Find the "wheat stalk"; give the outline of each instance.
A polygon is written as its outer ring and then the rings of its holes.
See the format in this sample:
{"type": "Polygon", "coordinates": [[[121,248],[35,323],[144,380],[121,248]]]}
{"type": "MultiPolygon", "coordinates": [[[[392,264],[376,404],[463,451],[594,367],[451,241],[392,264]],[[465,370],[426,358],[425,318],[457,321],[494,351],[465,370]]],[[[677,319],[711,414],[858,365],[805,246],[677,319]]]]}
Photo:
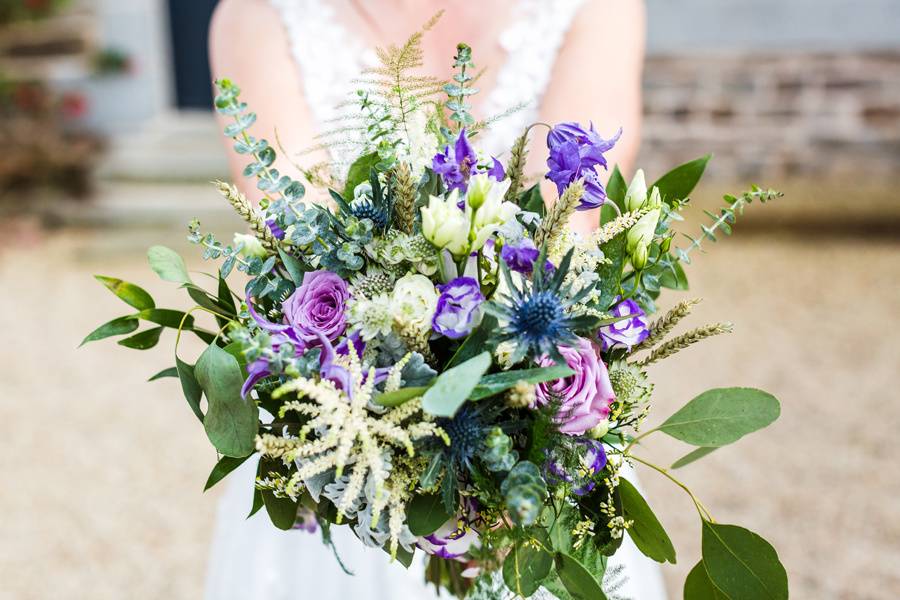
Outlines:
{"type": "Polygon", "coordinates": [[[647,366],[666,358],[704,339],[718,335],[733,332],[733,325],[730,323],[717,323],[697,328],[664,343],[652,351],[649,356],[637,363],[641,367],[647,366]]]}
{"type": "Polygon", "coordinates": [[[235,186],[216,179],[213,183],[221,194],[225,197],[240,217],[246,221],[265,249],[274,253],[277,249],[279,244],[278,240],[270,231],[264,219],[241,192],[235,186]]]}

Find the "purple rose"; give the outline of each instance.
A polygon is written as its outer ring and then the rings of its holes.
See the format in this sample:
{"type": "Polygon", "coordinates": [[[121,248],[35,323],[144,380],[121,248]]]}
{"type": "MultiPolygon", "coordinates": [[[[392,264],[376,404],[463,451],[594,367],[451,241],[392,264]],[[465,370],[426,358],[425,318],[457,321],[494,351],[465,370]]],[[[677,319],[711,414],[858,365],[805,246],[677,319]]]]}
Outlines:
{"type": "MultiPolygon", "coordinates": [[[[598,350],[594,344],[586,339],[579,338],[575,347],[560,346],[559,350],[568,365],[574,372],[572,376],[536,385],[536,405],[544,405],[552,401],[561,403],[559,410],[554,419],[559,426],[560,432],[569,435],[582,435],[606,419],[615,397],[606,367],[599,357],[598,350]]],[[[541,366],[551,366],[555,364],[551,358],[544,356],[537,362],[541,366]]]]}
{"type": "Polygon", "coordinates": [[[444,285],[438,286],[440,294],[432,321],[433,330],[452,339],[458,339],[466,336],[479,324],[482,317],[482,305],[485,299],[476,280],[469,277],[459,277],[444,285]]]}
{"type": "Polygon", "coordinates": [[[480,168],[478,164],[478,156],[468,140],[464,127],[457,138],[453,148],[446,146],[443,152],[437,154],[433,157],[432,168],[436,174],[440,175],[449,191],[456,189],[464,193],[467,187],[470,176],[479,173],[486,173],[497,181],[502,181],[506,176],[503,166],[496,158],[492,158],[492,165],[488,168],[480,168]]]}
{"type": "Polygon", "coordinates": [[[501,258],[511,270],[527,275],[532,272],[534,263],[538,258],[540,253],[532,240],[528,238],[524,238],[513,244],[505,244],[501,251],[501,258]]]}
{"type": "Polygon", "coordinates": [[[574,181],[580,178],[584,179],[585,193],[577,210],[588,210],[602,206],[606,199],[606,193],[597,173],[596,166],[607,168],[607,161],[604,154],[615,145],[622,133],[621,128],[614,137],[608,140],[602,139],[594,129],[592,123],[588,131],[575,122],[567,122],[555,126],[548,135],[547,142],[550,151],[547,163],[549,169],[546,177],[555,183],[560,195],[574,181]]]}
{"type": "Polygon", "coordinates": [[[283,303],[283,311],[287,322],[308,342],[318,341],[317,331],[332,341],[338,338],[346,328],[345,310],[349,292],[346,282],[334,273],[324,270],[305,273],[302,285],[283,303]]]}
{"type": "Polygon", "coordinates": [[[603,327],[599,328],[599,337],[602,343],[602,350],[605,352],[613,348],[625,348],[630,352],[632,348],[645,340],[649,335],[648,325],[645,313],[634,300],[629,299],[619,303],[612,309],[611,314],[615,317],[625,317],[629,315],[633,318],[624,319],[603,327]]]}

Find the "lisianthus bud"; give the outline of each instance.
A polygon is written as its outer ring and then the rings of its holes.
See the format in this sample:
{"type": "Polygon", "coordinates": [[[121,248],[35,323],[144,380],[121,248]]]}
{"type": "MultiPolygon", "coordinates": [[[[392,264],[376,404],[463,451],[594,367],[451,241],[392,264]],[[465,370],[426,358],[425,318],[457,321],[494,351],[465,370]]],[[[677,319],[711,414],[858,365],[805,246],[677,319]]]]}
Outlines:
{"type": "Polygon", "coordinates": [[[661,208],[662,204],[661,195],[659,190],[657,187],[653,187],[650,194],[646,207],[650,209],[656,209],[661,208]]]}
{"type": "Polygon", "coordinates": [[[260,241],[256,236],[248,234],[235,233],[233,240],[234,245],[241,248],[240,253],[245,256],[250,257],[265,257],[267,253],[260,241]]]}
{"type": "Polygon", "coordinates": [[[454,255],[458,257],[465,256],[469,251],[469,224],[465,214],[458,208],[459,192],[455,190],[447,196],[447,200],[434,196],[430,196],[429,205],[421,209],[422,223],[422,233],[427,240],[440,249],[446,248],[454,255]]]}
{"type": "Polygon", "coordinates": [[[648,191],[643,170],[638,169],[627,190],[625,198],[625,205],[628,211],[634,211],[639,209],[646,203],[648,191]]]}
{"type": "Polygon", "coordinates": [[[628,253],[631,257],[633,266],[639,269],[645,265],[648,257],[649,246],[653,239],[660,214],[660,209],[656,208],[645,214],[628,232],[626,236],[626,248],[628,253]]]}
{"type": "Polygon", "coordinates": [[[474,210],[479,209],[484,203],[488,194],[492,187],[492,180],[485,175],[471,177],[466,196],[466,204],[474,210]]]}
{"type": "Polygon", "coordinates": [[[514,217],[521,210],[514,203],[504,201],[503,199],[510,185],[510,180],[497,182],[485,174],[472,176],[469,185],[469,189],[472,196],[467,195],[466,210],[466,215],[472,223],[471,250],[480,249],[502,224],[514,217]]]}
{"type": "Polygon", "coordinates": [[[588,431],[587,434],[588,437],[595,440],[599,440],[603,438],[609,431],[610,424],[608,420],[604,420],[596,426],[588,431]]]}

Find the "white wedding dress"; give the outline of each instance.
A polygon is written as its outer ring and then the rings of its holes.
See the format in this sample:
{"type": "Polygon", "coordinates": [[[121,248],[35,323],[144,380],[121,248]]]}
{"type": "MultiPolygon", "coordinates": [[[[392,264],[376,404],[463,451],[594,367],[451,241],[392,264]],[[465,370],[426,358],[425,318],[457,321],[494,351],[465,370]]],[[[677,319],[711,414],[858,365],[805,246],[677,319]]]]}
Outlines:
{"type": "MultiPolygon", "coordinates": [[[[409,571],[398,563],[391,564],[385,552],[364,547],[347,527],[333,527],[334,544],[342,561],[355,575],[350,577],[343,572],[329,548],[323,546],[320,533],[277,530],[262,511],[248,520],[257,460],[249,460],[228,478],[226,492],[220,503],[207,573],[206,600],[430,600],[438,597],[433,587],[425,587],[420,552],[409,571]]],[[[551,76],[558,51],[570,26],[584,0],[520,0],[514,18],[499,40],[508,57],[500,67],[496,87],[488,93],[483,113],[488,116],[523,103],[527,107],[498,122],[478,138],[478,147],[502,158],[524,127],[537,120],[539,103],[551,76]]],[[[316,121],[322,126],[340,115],[340,104],[354,88],[353,81],[364,67],[374,65],[375,54],[346,31],[328,0],[270,0],[283,20],[303,82],[306,98],[316,121]]],[[[615,596],[637,600],[664,600],[666,596],[658,565],[642,555],[627,536],[621,550],[610,562],[610,568],[624,567],[618,579],[623,582],[615,596]]],[[[353,159],[332,151],[338,163],[353,159]]],[[[633,481],[632,471],[625,474],[633,481]]]]}

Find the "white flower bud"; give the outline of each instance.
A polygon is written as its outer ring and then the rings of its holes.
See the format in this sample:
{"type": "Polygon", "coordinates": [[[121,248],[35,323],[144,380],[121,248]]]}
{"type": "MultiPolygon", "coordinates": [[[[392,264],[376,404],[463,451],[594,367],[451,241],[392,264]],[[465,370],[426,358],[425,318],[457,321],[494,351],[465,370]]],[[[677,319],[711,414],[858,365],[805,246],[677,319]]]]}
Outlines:
{"type": "Polygon", "coordinates": [[[233,240],[235,247],[241,247],[240,254],[241,254],[247,257],[265,257],[267,253],[260,241],[256,236],[248,234],[235,233],[233,240]]]}
{"type": "Polygon", "coordinates": [[[469,224],[465,214],[458,208],[459,194],[455,189],[445,200],[435,196],[430,196],[429,205],[421,209],[422,223],[422,232],[425,238],[435,246],[441,249],[447,248],[453,255],[458,257],[465,256],[469,251],[469,224]]]}
{"type": "Polygon", "coordinates": [[[648,192],[644,173],[642,169],[638,169],[631,183],[628,187],[625,198],[625,206],[628,211],[634,211],[640,209],[646,203],[648,192]]]}

